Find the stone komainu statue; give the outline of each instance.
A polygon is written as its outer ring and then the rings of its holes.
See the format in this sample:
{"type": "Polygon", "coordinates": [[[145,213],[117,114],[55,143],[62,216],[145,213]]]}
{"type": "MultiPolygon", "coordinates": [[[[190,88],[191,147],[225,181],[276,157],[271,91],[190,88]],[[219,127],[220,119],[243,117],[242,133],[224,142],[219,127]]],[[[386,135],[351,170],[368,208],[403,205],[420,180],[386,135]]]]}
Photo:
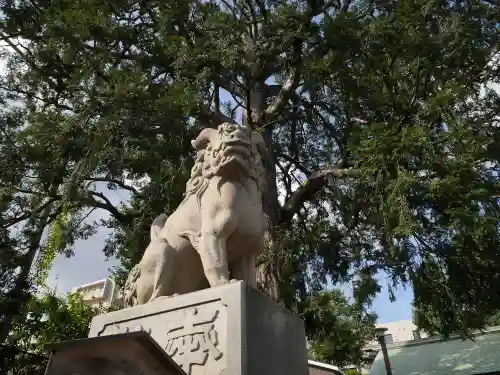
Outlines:
{"type": "Polygon", "coordinates": [[[184,199],[170,217],[164,214],[156,218],[151,227],[151,241],[141,260],[131,271],[125,284],[124,307],[147,303],[159,297],[192,292],[208,287],[228,283],[230,279],[244,280],[251,286],[256,287],[255,257],[264,250],[264,240],[265,224],[261,194],[264,184],[264,172],[263,161],[267,154],[264,142],[260,134],[230,123],[222,123],[217,129],[205,128],[192,143],[197,152],[197,158],[187,185],[184,199]]]}

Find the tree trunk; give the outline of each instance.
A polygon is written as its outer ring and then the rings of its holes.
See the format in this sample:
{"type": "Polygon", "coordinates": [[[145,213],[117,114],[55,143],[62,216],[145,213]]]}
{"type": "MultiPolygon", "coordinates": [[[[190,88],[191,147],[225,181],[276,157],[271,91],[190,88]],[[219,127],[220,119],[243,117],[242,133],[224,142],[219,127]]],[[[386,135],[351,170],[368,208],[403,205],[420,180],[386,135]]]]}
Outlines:
{"type": "Polygon", "coordinates": [[[257,273],[258,283],[260,287],[269,297],[278,302],[281,300],[280,288],[281,286],[281,278],[280,274],[281,266],[281,247],[278,236],[278,228],[280,220],[280,207],[278,197],[276,178],[275,160],[272,151],[272,127],[267,127],[263,135],[265,143],[271,157],[266,166],[266,184],[263,196],[263,206],[268,222],[268,226],[265,237],[266,252],[262,258],[262,262],[258,264],[257,273]]]}
{"type": "Polygon", "coordinates": [[[281,247],[278,240],[278,233],[277,229],[280,221],[280,209],[276,179],[276,165],[273,150],[273,126],[266,126],[265,113],[267,94],[267,87],[265,83],[261,81],[256,80],[252,82],[247,82],[247,87],[252,87],[247,98],[247,110],[244,116],[244,124],[254,129],[264,129],[263,136],[269,157],[265,162],[266,176],[265,186],[261,187],[263,191],[262,203],[268,226],[265,235],[265,253],[257,260],[257,280],[259,289],[277,302],[281,301],[280,288],[281,281],[280,272],[281,263],[280,260],[281,247]]]}

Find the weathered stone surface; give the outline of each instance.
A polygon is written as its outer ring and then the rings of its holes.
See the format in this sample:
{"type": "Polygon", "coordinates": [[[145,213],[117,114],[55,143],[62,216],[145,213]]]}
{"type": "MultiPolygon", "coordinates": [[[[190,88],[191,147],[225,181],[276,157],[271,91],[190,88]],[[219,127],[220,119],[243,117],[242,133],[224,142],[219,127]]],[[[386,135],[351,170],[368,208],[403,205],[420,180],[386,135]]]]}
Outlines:
{"type": "Polygon", "coordinates": [[[136,332],[109,336],[97,337],[81,340],[75,340],[51,345],[52,356],[47,371],[47,375],[187,375],[145,332],[136,332]]]}
{"type": "Polygon", "coordinates": [[[174,297],[160,298],[150,303],[98,316],[93,319],[89,336],[100,336],[133,331],[146,331],[188,375],[240,375],[284,375],[307,374],[307,354],[303,321],[241,281],[174,297]]]}
{"type": "Polygon", "coordinates": [[[255,257],[263,251],[266,222],[262,206],[262,192],[264,188],[263,161],[268,155],[264,142],[260,134],[230,123],[222,123],[217,129],[205,128],[192,143],[198,154],[187,185],[184,199],[170,217],[163,214],[154,220],[151,230],[151,241],[145,251],[142,259],[131,271],[125,285],[124,302],[125,307],[150,302],[159,297],[193,292],[204,288],[228,283],[230,279],[244,280],[250,285],[256,287],[255,257]]]}

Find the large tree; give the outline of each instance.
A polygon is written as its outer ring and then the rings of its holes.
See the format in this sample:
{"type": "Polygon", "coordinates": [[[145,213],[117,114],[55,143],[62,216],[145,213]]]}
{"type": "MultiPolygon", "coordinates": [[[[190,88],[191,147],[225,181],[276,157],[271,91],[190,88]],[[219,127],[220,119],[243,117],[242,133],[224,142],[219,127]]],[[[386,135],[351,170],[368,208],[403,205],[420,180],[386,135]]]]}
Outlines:
{"type": "Polygon", "coordinates": [[[498,292],[499,132],[496,118],[500,102],[497,94],[485,88],[486,83],[499,80],[494,58],[497,51],[499,9],[495,1],[296,1],[275,0],[199,1],[193,0],[165,1],[6,1],[0,23],[0,38],[8,45],[10,61],[0,87],[13,98],[30,102],[26,109],[34,135],[30,140],[53,164],[44,166],[52,173],[64,166],[52,185],[22,187],[20,181],[9,185],[11,190],[42,197],[71,212],[91,208],[105,209],[113,216],[106,224],[115,230],[104,251],[121,260],[120,276],[138,260],[147,243],[148,227],[156,214],[172,211],[179,202],[192,160],[189,140],[204,126],[215,126],[223,121],[235,121],[262,132],[271,156],[266,164],[267,182],[263,201],[269,225],[266,237],[268,250],[259,261],[259,281],[268,294],[300,313],[308,297],[328,284],[354,280],[359,299],[370,298],[380,287],[374,277],[382,271],[389,276],[389,288],[401,283],[414,285],[416,307],[428,306],[442,319],[467,329],[484,324],[485,317],[500,304],[490,293],[498,292]],[[132,195],[129,207],[114,206],[105,192],[91,188],[95,182],[106,182],[110,190],[125,189],[132,195]],[[140,188],[126,182],[147,177],[140,188]]]}
{"type": "Polygon", "coordinates": [[[338,366],[355,365],[360,368],[365,356],[363,350],[366,344],[374,340],[376,315],[366,311],[365,306],[359,304],[355,301],[350,303],[344,294],[339,289],[329,292],[319,292],[308,298],[302,310],[302,315],[308,328],[310,347],[309,351],[312,359],[334,364],[338,366]]]}
{"type": "Polygon", "coordinates": [[[22,100],[13,105],[8,98],[2,96],[3,107],[0,111],[0,148],[2,157],[0,161],[0,237],[0,298],[1,302],[0,317],[0,342],[4,342],[12,328],[13,323],[17,316],[22,316],[22,310],[36,292],[37,286],[44,285],[53,260],[58,252],[71,255],[73,242],[78,238],[84,238],[93,233],[94,226],[84,222],[90,203],[100,205],[89,190],[85,190],[77,195],[75,187],[83,163],[73,161],[67,150],[66,131],[49,133],[47,128],[55,122],[61,129],[65,129],[68,121],[65,117],[47,111],[39,116],[30,112],[30,100],[22,100]]]}

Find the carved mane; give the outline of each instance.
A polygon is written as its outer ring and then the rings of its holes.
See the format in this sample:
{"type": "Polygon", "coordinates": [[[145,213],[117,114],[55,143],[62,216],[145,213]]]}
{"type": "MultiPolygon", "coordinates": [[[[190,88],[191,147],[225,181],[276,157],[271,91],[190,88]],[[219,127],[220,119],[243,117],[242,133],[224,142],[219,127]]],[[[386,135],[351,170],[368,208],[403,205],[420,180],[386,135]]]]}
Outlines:
{"type": "Polygon", "coordinates": [[[202,172],[203,171],[205,150],[203,149],[198,151],[194,166],[191,170],[191,174],[189,179],[186,184],[186,189],[184,194],[184,198],[181,204],[185,203],[192,195],[196,195],[197,201],[200,205],[201,198],[208,187],[210,178],[205,177],[202,172]]]}
{"type": "MultiPolygon", "coordinates": [[[[205,161],[205,155],[207,151],[205,147],[208,142],[200,141],[202,134],[193,142],[193,146],[197,146],[198,149],[194,165],[191,171],[190,177],[186,184],[186,189],[184,194],[184,198],[181,204],[185,203],[194,194],[199,206],[201,203],[201,198],[208,187],[217,167],[205,161]],[[202,149],[198,148],[200,143],[203,143],[202,149]]],[[[265,182],[265,170],[263,162],[268,157],[265,153],[265,144],[263,147],[263,140],[259,133],[253,132],[252,137],[252,162],[250,168],[249,175],[245,178],[254,180],[259,187],[260,192],[264,190],[265,182]]],[[[204,129],[205,132],[209,129],[204,129]]]]}

